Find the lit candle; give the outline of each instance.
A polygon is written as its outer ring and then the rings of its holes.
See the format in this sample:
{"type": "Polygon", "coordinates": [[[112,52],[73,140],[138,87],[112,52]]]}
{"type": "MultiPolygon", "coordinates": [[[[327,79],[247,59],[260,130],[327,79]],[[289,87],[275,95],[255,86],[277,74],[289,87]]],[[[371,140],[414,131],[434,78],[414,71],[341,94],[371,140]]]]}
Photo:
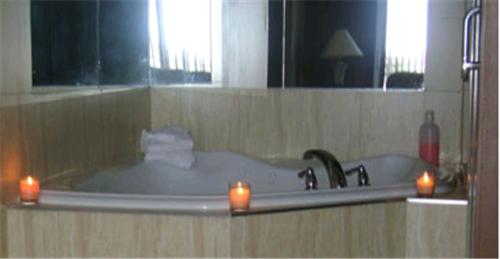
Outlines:
{"type": "Polygon", "coordinates": [[[423,174],[418,177],[416,181],[417,189],[417,196],[422,197],[432,197],[433,193],[434,193],[435,183],[434,176],[430,173],[424,170],[423,174]]]}
{"type": "Polygon", "coordinates": [[[246,183],[239,181],[235,183],[230,185],[229,192],[229,198],[230,206],[232,211],[243,211],[248,210],[250,201],[251,195],[250,185],[246,183]]]}
{"type": "Polygon", "coordinates": [[[40,185],[39,181],[35,178],[31,176],[27,176],[22,178],[19,182],[19,189],[20,199],[22,203],[27,204],[34,204],[37,202],[40,190],[40,185]]]}

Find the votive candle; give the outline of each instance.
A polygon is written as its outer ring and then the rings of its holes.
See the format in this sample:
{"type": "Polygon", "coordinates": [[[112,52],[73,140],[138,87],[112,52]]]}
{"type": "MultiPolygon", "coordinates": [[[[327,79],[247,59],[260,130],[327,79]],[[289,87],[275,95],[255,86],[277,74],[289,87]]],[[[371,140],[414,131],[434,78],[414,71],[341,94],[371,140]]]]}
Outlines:
{"type": "Polygon", "coordinates": [[[417,179],[416,181],[417,191],[417,196],[420,197],[432,197],[435,187],[435,182],[434,175],[428,171],[424,171],[417,179]]]}
{"type": "Polygon", "coordinates": [[[30,176],[26,176],[26,177],[21,178],[19,182],[19,194],[21,202],[25,204],[35,204],[38,200],[40,189],[40,184],[38,179],[34,177],[30,176]]]}
{"type": "Polygon", "coordinates": [[[251,196],[251,192],[250,185],[244,182],[240,181],[230,185],[229,189],[229,193],[228,193],[231,211],[244,211],[249,209],[250,202],[251,196]]]}

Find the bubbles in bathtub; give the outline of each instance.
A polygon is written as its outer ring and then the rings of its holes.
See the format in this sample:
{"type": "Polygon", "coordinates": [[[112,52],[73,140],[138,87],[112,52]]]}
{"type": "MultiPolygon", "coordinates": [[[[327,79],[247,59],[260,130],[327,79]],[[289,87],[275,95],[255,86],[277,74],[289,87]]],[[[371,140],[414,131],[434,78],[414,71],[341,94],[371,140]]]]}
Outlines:
{"type": "Polygon", "coordinates": [[[276,183],[276,179],[277,177],[275,172],[271,172],[273,173],[269,174],[268,181],[269,184],[274,185],[276,183]]]}
{"type": "Polygon", "coordinates": [[[298,185],[301,186],[305,185],[305,178],[301,178],[297,177],[296,180],[298,185]]]}

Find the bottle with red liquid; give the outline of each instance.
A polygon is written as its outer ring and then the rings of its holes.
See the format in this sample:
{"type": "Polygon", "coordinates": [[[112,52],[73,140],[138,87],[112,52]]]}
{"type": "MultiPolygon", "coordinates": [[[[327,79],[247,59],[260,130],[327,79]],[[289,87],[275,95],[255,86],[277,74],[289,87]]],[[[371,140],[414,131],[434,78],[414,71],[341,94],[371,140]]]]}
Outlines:
{"type": "Polygon", "coordinates": [[[419,155],[421,159],[437,167],[439,166],[439,127],[435,124],[434,119],[434,111],[425,111],[425,120],[424,124],[420,127],[419,150],[419,155]]]}

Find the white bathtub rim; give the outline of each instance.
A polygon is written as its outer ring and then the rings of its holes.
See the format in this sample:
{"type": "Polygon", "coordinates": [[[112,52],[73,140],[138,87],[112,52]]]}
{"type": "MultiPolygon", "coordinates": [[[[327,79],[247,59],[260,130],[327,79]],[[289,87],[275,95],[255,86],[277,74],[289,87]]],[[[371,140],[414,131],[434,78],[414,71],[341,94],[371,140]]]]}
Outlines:
{"type": "MultiPolygon", "coordinates": [[[[100,209],[134,210],[197,213],[229,213],[229,204],[227,196],[223,195],[197,196],[148,195],[138,194],[94,193],[42,190],[40,197],[39,204],[43,206],[100,209]]],[[[332,206],[343,204],[368,202],[390,200],[401,198],[415,197],[416,189],[413,184],[399,184],[397,185],[372,187],[364,188],[354,188],[335,190],[326,190],[308,191],[274,194],[256,194],[252,196],[251,205],[251,210],[260,211],[268,211],[298,209],[310,207],[332,206]]],[[[445,193],[454,189],[449,185],[438,185],[435,193],[445,193]]]]}

